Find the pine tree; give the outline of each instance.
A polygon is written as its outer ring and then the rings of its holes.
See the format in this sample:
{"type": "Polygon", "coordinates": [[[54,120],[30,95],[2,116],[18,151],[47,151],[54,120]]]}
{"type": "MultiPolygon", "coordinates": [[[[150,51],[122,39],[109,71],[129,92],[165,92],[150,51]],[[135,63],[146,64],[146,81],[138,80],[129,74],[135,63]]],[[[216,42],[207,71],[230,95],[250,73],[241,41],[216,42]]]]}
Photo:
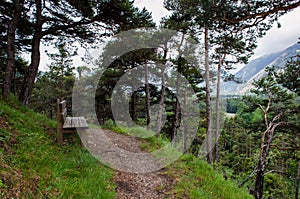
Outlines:
{"type": "MultiPolygon", "coordinates": [[[[207,138],[207,160],[210,164],[212,161],[212,138],[211,125],[212,117],[211,113],[210,78],[210,62],[209,47],[216,46],[216,48],[226,46],[219,59],[219,68],[223,62],[222,55],[234,55],[233,48],[240,53],[248,51],[250,52],[254,49],[256,38],[264,35],[267,30],[270,29],[272,23],[277,20],[279,16],[299,6],[300,2],[293,2],[287,1],[275,2],[249,1],[243,2],[221,1],[213,1],[215,0],[205,1],[175,0],[164,2],[167,9],[173,12],[173,17],[176,18],[178,23],[188,24],[189,32],[193,34],[193,36],[199,40],[202,38],[204,49],[204,65],[206,76],[206,110],[207,130],[206,134],[207,138]],[[225,41],[230,34],[237,42],[221,44],[215,42],[216,40],[225,41]],[[228,30],[223,34],[219,34],[224,30],[228,30]],[[250,38],[249,38],[244,36],[249,34],[250,38]],[[268,18],[268,22],[264,21],[268,18]]],[[[238,58],[238,62],[244,59],[238,58]]],[[[217,102],[217,108],[219,105],[217,100],[217,102]]]]}
{"type": "MultiPolygon", "coordinates": [[[[3,98],[8,100],[10,96],[11,87],[13,75],[15,68],[16,46],[15,48],[16,32],[17,28],[21,19],[21,14],[23,10],[23,6],[24,0],[14,0],[12,4],[13,6],[12,12],[7,15],[10,15],[11,20],[8,21],[7,34],[7,56],[6,67],[2,91],[3,98]]],[[[8,4],[8,1],[4,3],[8,4]]]]}
{"type": "Polygon", "coordinates": [[[288,124],[287,116],[294,112],[296,107],[293,101],[294,95],[289,93],[286,89],[283,89],[279,86],[274,74],[274,68],[267,69],[268,75],[262,78],[254,83],[255,89],[250,91],[255,94],[260,98],[252,98],[254,103],[260,108],[263,113],[264,122],[265,130],[261,132],[261,143],[256,170],[256,175],[255,186],[253,195],[258,199],[263,199],[264,176],[266,171],[268,157],[271,145],[274,139],[275,134],[278,127],[288,124]]]}
{"type": "MultiPolygon", "coordinates": [[[[21,93],[19,97],[24,104],[28,105],[36,76],[38,71],[40,60],[40,48],[41,42],[48,42],[55,39],[60,36],[65,38],[67,42],[80,41],[82,44],[91,43],[104,37],[115,33],[122,30],[126,30],[139,23],[149,19],[150,15],[145,11],[140,11],[133,6],[133,2],[129,1],[121,1],[117,0],[98,2],[92,1],[83,1],[85,2],[70,0],[57,1],[51,0],[44,1],[38,0],[33,1],[26,1],[25,7],[27,12],[24,18],[29,19],[27,23],[21,23],[19,34],[30,41],[31,62],[28,68],[21,93]]],[[[8,81],[5,85],[9,85],[9,81],[8,81]]]]}
{"type": "Polygon", "coordinates": [[[72,62],[72,57],[76,55],[77,49],[73,47],[68,45],[59,39],[56,44],[57,53],[47,53],[53,61],[49,66],[49,71],[43,73],[39,73],[33,90],[32,101],[31,105],[36,111],[45,113],[51,118],[55,115],[57,99],[66,99],[68,102],[68,110],[72,110],[72,96],[71,96],[73,89],[75,79],[75,75],[73,71],[75,68],[72,62]]]}

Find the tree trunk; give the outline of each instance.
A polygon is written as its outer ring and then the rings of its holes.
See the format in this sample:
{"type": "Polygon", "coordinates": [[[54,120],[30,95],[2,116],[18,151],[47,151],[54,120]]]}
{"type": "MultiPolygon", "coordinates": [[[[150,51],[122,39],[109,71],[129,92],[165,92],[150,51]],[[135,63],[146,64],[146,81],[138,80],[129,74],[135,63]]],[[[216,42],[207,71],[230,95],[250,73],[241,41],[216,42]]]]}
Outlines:
{"type": "Polygon", "coordinates": [[[150,95],[149,88],[148,73],[148,67],[146,63],[144,67],[145,71],[145,85],[146,101],[146,109],[147,125],[147,130],[150,130],[151,128],[150,126],[151,122],[151,118],[150,114],[151,116],[150,109],[150,95]]]}
{"type": "Polygon", "coordinates": [[[258,163],[258,165],[256,175],[255,185],[255,189],[253,193],[254,197],[257,199],[262,199],[263,195],[264,176],[265,167],[265,163],[264,162],[260,160],[258,163]]]}
{"type": "MultiPolygon", "coordinates": [[[[179,99],[181,94],[180,91],[179,87],[181,84],[180,78],[181,68],[181,64],[179,60],[178,63],[178,68],[176,80],[176,94],[175,111],[174,116],[175,116],[174,120],[173,129],[173,139],[174,139],[177,133],[177,129],[179,126],[179,118],[180,106],[179,99]]],[[[178,59],[178,60],[181,59],[180,55],[178,59]]]]}
{"type": "MultiPolygon", "coordinates": [[[[259,156],[259,160],[258,164],[257,169],[255,184],[255,188],[253,193],[255,198],[258,199],[262,199],[263,197],[263,192],[264,178],[266,166],[267,159],[269,152],[270,147],[273,140],[273,135],[276,128],[279,124],[273,124],[272,122],[266,126],[268,128],[267,129],[262,135],[262,139],[260,151],[259,156]],[[267,138],[267,140],[265,143],[265,138],[267,138]]],[[[267,118],[266,116],[265,114],[265,118],[267,118]]],[[[267,114],[267,112],[264,113],[267,114]]]]}
{"type": "Polygon", "coordinates": [[[159,108],[157,118],[157,123],[156,132],[158,136],[160,132],[162,127],[162,119],[164,104],[165,88],[165,75],[164,73],[165,71],[163,67],[161,70],[162,85],[161,86],[161,94],[159,104],[159,108]]]}
{"type": "Polygon", "coordinates": [[[219,60],[217,71],[217,85],[216,102],[216,124],[214,137],[215,141],[214,150],[214,158],[215,162],[218,162],[218,143],[220,124],[220,92],[221,74],[221,69],[223,62],[225,58],[225,55],[222,56],[224,57],[220,57],[219,60]]]}
{"type": "Polygon", "coordinates": [[[41,0],[36,0],[36,25],[35,32],[33,36],[32,46],[31,63],[27,69],[27,73],[25,77],[22,89],[20,96],[20,100],[24,105],[28,105],[30,101],[30,99],[34,85],[34,82],[37,74],[40,61],[40,43],[43,35],[42,30],[42,23],[43,25],[42,18],[42,4],[41,0]]]}
{"type": "Polygon", "coordinates": [[[184,39],[185,34],[182,34],[181,40],[179,44],[177,49],[178,51],[178,64],[176,82],[176,95],[175,110],[174,117],[175,115],[173,126],[173,139],[174,139],[177,133],[177,129],[179,126],[179,117],[180,105],[179,100],[181,93],[179,93],[179,87],[181,84],[180,80],[180,76],[182,69],[181,61],[182,57],[181,58],[182,54],[181,47],[183,45],[184,39]]]}
{"type": "MultiPolygon", "coordinates": [[[[131,114],[132,120],[134,123],[137,122],[137,92],[136,85],[133,83],[131,86],[131,93],[132,91],[131,100],[132,100],[131,107],[131,114]]],[[[132,82],[136,82],[137,81],[136,77],[132,76],[133,80],[132,82]]],[[[135,63],[133,63],[132,66],[132,68],[136,68],[135,63]]]]}
{"type": "MultiPolygon", "coordinates": [[[[165,67],[163,66],[161,68],[161,79],[162,83],[161,88],[161,94],[159,104],[159,108],[157,116],[157,124],[156,129],[156,133],[158,136],[160,132],[162,127],[162,120],[163,110],[165,91],[165,67]]],[[[163,65],[165,65],[166,63],[167,51],[167,47],[165,46],[163,58],[163,65]]]]}
{"type": "Polygon", "coordinates": [[[78,77],[80,81],[82,78],[82,70],[80,68],[78,71],[78,77]]]}
{"type": "Polygon", "coordinates": [[[295,199],[298,199],[299,197],[299,192],[300,178],[300,160],[298,160],[298,169],[296,181],[296,188],[295,195],[295,199]]]}
{"type": "Polygon", "coordinates": [[[263,195],[264,176],[265,168],[266,167],[265,162],[268,153],[267,149],[268,151],[267,147],[265,150],[265,136],[268,132],[268,131],[265,133],[263,133],[261,146],[259,156],[259,161],[257,167],[255,183],[255,187],[253,193],[254,197],[257,199],[262,199],[263,195]]]}
{"type": "MultiPolygon", "coordinates": [[[[187,125],[185,121],[185,124],[183,126],[183,152],[186,153],[188,149],[187,144],[187,134],[186,125],[187,125]]],[[[185,90],[184,93],[184,106],[187,107],[187,90],[185,90]]],[[[184,111],[183,118],[186,119],[187,117],[187,115],[186,111],[184,111]]]]}
{"type": "Polygon", "coordinates": [[[206,135],[207,153],[207,161],[210,165],[212,162],[212,143],[211,124],[211,109],[210,90],[210,77],[209,72],[210,74],[209,63],[209,55],[208,36],[208,30],[207,26],[205,26],[204,31],[204,35],[205,53],[205,72],[206,90],[206,116],[207,128],[206,135]]]}
{"type": "Polygon", "coordinates": [[[175,109],[174,118],[175,116],[174,120],[173,127],[173,139],[174,139],[177,133],[177,129],[179,125],[179,115],[180,107],[179,100],[177,98],[176,96],[175,109]]]}
{"type": "Polygon", "coordinates": [[[134,92],[134,87],[131,88],[133,88],[132,97],[132,105],[131,103],[132,107],[132,119],[135,123],[137,120],[137,115],[136,104],[137,100],[136,97],[136,92],[134,92]]]}
{"type": "Polygon", "coordinates": [[[4,79],[2,93],[4,99],[9,100],[11,90],[12,78],[15,67],[15,43],[16,31],[21,15],[21,4],[24,2],[21,0],[14,0],[14,11],[12,15],[13,16],[12,20],[8,23],[7,36],[7,64],[4,79]]]}
{"type": "MultiPolygon", "coordinates": [[[[64,55],[65,51],[65,49],[63,46],[62,49],[58,49],[62,52],[60,54],[61,58],[61,61],[60,59],[61,63],[61,85],[60,87],[63,92],[64,90],[64,72],[65,58],[66,56],[64,55]]],[[[63,97],[62,95],[61,97],[63,97]]]]}
{"type": "Polygon", "coordinates": [[[220,58],[217,71],[217,85],[216,102],[216,122],[214,138],[215,139],[214,150],[214,160],[217,164],[218,160],[218,139],[219,135],[220,121],[220,90],[221,72],[222,58],[220,58]]]}

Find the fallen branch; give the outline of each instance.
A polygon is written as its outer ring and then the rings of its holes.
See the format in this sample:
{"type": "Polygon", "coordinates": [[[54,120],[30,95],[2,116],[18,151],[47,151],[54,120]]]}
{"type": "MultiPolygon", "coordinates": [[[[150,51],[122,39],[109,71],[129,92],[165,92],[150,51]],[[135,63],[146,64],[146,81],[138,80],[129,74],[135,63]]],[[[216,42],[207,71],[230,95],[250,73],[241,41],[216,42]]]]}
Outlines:
{"type": "Polygon", "coordinates": [[[271,170],[267,172],[264,174],[264,176],[271,173],[276,173],[288,175],[289,174],[283,171],[277,170],[271,170]]]}

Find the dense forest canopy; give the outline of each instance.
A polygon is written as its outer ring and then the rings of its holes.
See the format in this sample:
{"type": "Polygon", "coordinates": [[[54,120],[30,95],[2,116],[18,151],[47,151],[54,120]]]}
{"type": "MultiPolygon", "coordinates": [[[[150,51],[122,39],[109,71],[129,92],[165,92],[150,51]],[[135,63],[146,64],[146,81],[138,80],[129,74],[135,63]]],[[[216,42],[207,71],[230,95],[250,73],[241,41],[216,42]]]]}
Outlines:
{"type": "MultiPolygon", "coordinates": [[[[0,6],[0,66],[1,70],[0,79],[2,98],[9,101],[12,95],[17,96],[20,102],[51,118],[56,118],[56,100],[62,97],[73,103],[79,103],[82,109],[90,103],[83,98],[74,100],[74,83],[78,93],[86,94],[89,89],[95,91],[93,108],[96,112],[96,117],[86,115],[90,123],[104,125],[117,122],[112,110],[114,93],[117,87],[124,89],[128,99],[123,107],[130,112],[121,116],[123,124],[131,126],[138,125],[154,132],[152,136],[163,137],[172,140],[179,138],[183,140],[181,152],[193,154],[197,158],[203,157],[227,178],[234,179],[241,186],[246,186],[256,199],[269,198],[298,198],[300,181],[300,158],[299,105],[300,53],[292,57],[287,57],[284,65],[267,67],[263,77],[253,82],[252,89],[248,94],[225,98],[220,89],[222,81],[237,80],[230,72],[237,63],[247,63],[257,45],[258,38],[263,37],[281,16],[300,6],[300,0],[273,0],[269,1],[255,0],[238,1],[218,0],[176,0],[164,1],[164,7],[172,14],[161,19],[159,27],[154,23],[150,12],[145,9],[140,10],[134,6],[134,1],[125,0],[3,0],[0,6]],[[90,45],[95,48],[106,42],[102,55],[93,61],[93,68],[83,65],[77,66],[72,59],[78,55],[78,42],[83,49],[90,45]],[[46,52],[52,61],[46,72],[40,70],[41,54],[41,45],[47,45],[56,49],[58,53],[46,52]],[[122,52],[129,44],[142,47],[122,52]],[[22,57],[23,53],[30,54],[30,59],[27,63],[22,57]],[[189,133],[189,127],[196,127],[195,137],[189,133]],[[84,87],[76,87],[77,81],[84,82],[84,87]],[[138,75],[133,72],[138,69],[144,72],[138,75]],[[231,75],[223,77],[224,71],[231,75]],[[127,86],[127,82],[136,82],[127,86]]],[[[119,99],[118,106],[124,101],[119,99]]]]}

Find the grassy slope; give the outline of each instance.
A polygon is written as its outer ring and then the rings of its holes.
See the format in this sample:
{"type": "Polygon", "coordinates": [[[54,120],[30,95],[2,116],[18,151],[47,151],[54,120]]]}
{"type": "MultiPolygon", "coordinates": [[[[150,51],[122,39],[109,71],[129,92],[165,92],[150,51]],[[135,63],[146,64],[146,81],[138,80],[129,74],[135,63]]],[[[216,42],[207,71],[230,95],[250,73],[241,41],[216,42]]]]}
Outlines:
{"type": "MultiPolygon", "coordinates": [[[[253,199],[253,196],[248,193],[248,190],[239,188],[233,181],[229,180],[225,180],[223,176],[217,172],[209,165],[203,160],[199,159],[194,156],[189,154],[185,154],[178,160],[169,166],[165,169],[165,173],[170,176],[176,178],[177,186],[171,191],[177,196],[176,198],[208,199],[253,199]]],[[[154,136],[146,139],[142,139],[141,149],[142,148],[150,152],[162,147],[168,143],[167,139],[159,138],[154,136]]],[[[144,135],[150,132],[144,132],[139,128],[123,128],[117,127],[109,121],[109,125],[106,125],[105,128],[109,128],[116,132],[121,133],[125,133],[133,135],[137,135],[137,132],[144,135]]]]}
{"type": "Polygon", "coordinates": [[[242,189],[238,188],[234,182],[230,180],[225,180],[222,175],[213,170],[213,168],[204,161],[194,157],[190,155],[183,155],[179,160],[169,167],[169,175],[174,175],[178,182],[176,189],[176,191],[180,197],[186,196],[193,199],[213,199],[211,198],[220,199],[253,199],[253,196],[249,195],[246,189],[242,189]],[[173,170],[182,172],[172,172],[173,170]]]}
{"type": "MultiPolygon", "coordinates": [[[[225,180],[223,176],[214,170],[212,166],[207,164],[207,162],[196,157],[190,154],[184,154],[174,163],[167,167],[166,174],[175,178],[177,182],[177,184],[174,191],[178,198],[205,199],[253,199],[253,196],[249,194],[246,189],[240,189],[233,181],[229,180],[225,180]]],[[[167,143],[166,141],[162,141],[154,137],[148,139],[150,144],[151,145],[143,143],[141,146],[153,152],[153,148],[150,146],[155,146],[158,148],[167,143]]]]}
{"type": "MultiPolygon", "coordinates": [[[[7,104],[0,100],[0,198],[91,198],[113,198],[115,195],[114,191],[114,186],[111,182],[113,171],[102,165],[77,143],[64,146],[58,146],[55,142],[55,134],[56,124],[42,115],[37,114],[15,102],[7,104]]],[[[242,198],[240,199],[253,198],[246,191],[239,189],[231,180],[226,180],[203,161],[196,158],[190,155],[185,155],[173,164],[172,164],[164,170],[167,174],[174,177],[177,182],[177,186],[172,192],[180,198],[216,198],[231,199],[242,198]]],[[[150,150],[165,144],[167,142],[153,137],[146,142],[143,142],[143,148],[150,150]]]]}
{"type": "Polygon", "coordinates": [[[111,182],[113,171],[103,166],[85,150],[81,148],[79,142],[65,146],[58,146],[55,142],[56,123],[48,119],[44,115],[37,114],[26,108],[16,102],[11,102],[9,105],[0,100],[0,198],[83,198],[113,198],[115,195],[114,191],[114,186],[111,182]]]}

